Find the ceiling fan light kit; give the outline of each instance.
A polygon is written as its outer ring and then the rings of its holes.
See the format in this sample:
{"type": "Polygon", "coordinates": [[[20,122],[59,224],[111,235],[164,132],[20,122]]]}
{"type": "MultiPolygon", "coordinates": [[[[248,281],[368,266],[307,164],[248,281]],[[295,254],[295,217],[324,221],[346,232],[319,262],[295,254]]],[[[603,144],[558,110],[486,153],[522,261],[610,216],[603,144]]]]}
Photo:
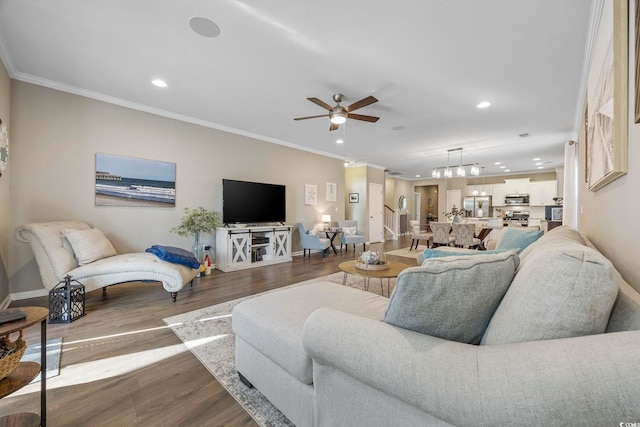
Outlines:
{"type": "Polygon", "coordinates": [[[294,118],[294,120],[303,120],[315,118],[326,117],[330,117],[330,131],[337,130],[341,124],[345,123],[347,119],[352,119],[374,123],[378,121],[379,117],[351,113],[354,111],[379,101],[375,97],[369,96],[358,101],[346,107],[340,105],[344,98],[343,94],[338,93],[333,95],[333,99],[336,105],[332,107],[321,100],[317,98],[307,98],[308,100],[321,107],[329,111],[329,114],[294,118]]]}

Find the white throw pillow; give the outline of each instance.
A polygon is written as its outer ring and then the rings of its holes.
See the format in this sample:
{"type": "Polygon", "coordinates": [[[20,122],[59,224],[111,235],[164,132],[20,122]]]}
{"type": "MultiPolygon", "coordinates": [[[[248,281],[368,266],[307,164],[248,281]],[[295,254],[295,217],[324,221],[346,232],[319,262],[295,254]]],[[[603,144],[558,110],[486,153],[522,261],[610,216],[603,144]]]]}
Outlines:
{"type": "Polygon", "coordinates": [[[71,245],[79,265],[85,265],[100,259],[117,255],[117,253],[113,246],[101,230],[94,228],[82,230],[65,230],[65,236],[71,245]]]}
{"type": "Polygon", "coordinates": [[[355,226],[353,227],[342,227],[342,232],[346,235],[352,235],[356,234],[356,228],[355,226]]]}

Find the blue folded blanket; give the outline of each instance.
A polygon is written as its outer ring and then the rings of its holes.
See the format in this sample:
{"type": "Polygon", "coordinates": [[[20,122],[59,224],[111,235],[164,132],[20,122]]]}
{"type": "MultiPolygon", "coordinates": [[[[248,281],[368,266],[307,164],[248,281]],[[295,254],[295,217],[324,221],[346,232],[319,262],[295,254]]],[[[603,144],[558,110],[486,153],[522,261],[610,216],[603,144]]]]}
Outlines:
{"type": "Polygon", "coordinates": [[[196,269],[200,268],[200,264],[192,253],[184,249],[175,247],[158,245],[154,245],[144,251],[154,254],[160,259],[165,261],[182,265],[196,269]]]}

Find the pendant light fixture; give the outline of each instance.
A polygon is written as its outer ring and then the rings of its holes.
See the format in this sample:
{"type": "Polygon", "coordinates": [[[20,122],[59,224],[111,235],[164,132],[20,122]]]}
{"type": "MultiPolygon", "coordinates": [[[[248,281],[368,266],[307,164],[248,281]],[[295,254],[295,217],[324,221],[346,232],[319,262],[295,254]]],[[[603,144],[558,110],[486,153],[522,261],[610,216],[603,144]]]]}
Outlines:
{"type": "Polygon", "coordinates": [[[439,178],[442,176],[449,178],[453,177],[453,170],[450,165],[450,156],[451,152],[456,151],[460,152],[460,157],[456,171],[456,176],[461,177],[465,177],[467,173],[466,167],[470,166],[469,174],[474,176],[478,176],[480,172],[480,168],[479,163],[467,164],[462,164],[462,148],[456,148],[447,150],[447,167],[434,167],[432,170],[432,178],[439,178]]]}

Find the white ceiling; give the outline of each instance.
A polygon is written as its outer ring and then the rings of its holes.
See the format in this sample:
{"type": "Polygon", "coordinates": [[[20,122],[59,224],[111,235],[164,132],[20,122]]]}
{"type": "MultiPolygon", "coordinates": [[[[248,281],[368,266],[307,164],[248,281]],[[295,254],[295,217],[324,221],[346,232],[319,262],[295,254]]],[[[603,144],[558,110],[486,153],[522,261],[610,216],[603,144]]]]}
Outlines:
{"type": "MultiPolygon", "coordinates": [[[[249,136],[401,172],[399,176],[414,180],[416,173],[429,178],[433,167],[447,165],[447,150],[462,147],[463,163],[480,162],[488,175],[502,172],[493,162],[500,161],[513,172],[536,171],[533,158],[540,157],[547,171],[563,164],[563,144],[576,135],[584,89],[584,71],[593,0],[405,0],[397,3],[384,0],[355,1],[208,0],[0,0],[0,57],[13,78],[249,136]],[[380,101],[356,112],[381,117],[377,123],[347,120],[344,145],[334,143],[343,130],[329,132],[329,117],[298,121],[294,117],[320,115],[327,111],[305,99],[314,96],[333,106],[332,94],[344,93],[346,106],[371,94],[380,101]],[[192,31],[188,22],[193,17],[211,18],[221,28],[219,37],[205,38],[192,31]],[[166,80],[169,86],[163,90],[149,84],[154,77],[166,80]],[[475,104],[487,100],[493,106],[479,110],[475,104]]],[[[458,164],[459,152],[450,161],[458,164]]]]}

